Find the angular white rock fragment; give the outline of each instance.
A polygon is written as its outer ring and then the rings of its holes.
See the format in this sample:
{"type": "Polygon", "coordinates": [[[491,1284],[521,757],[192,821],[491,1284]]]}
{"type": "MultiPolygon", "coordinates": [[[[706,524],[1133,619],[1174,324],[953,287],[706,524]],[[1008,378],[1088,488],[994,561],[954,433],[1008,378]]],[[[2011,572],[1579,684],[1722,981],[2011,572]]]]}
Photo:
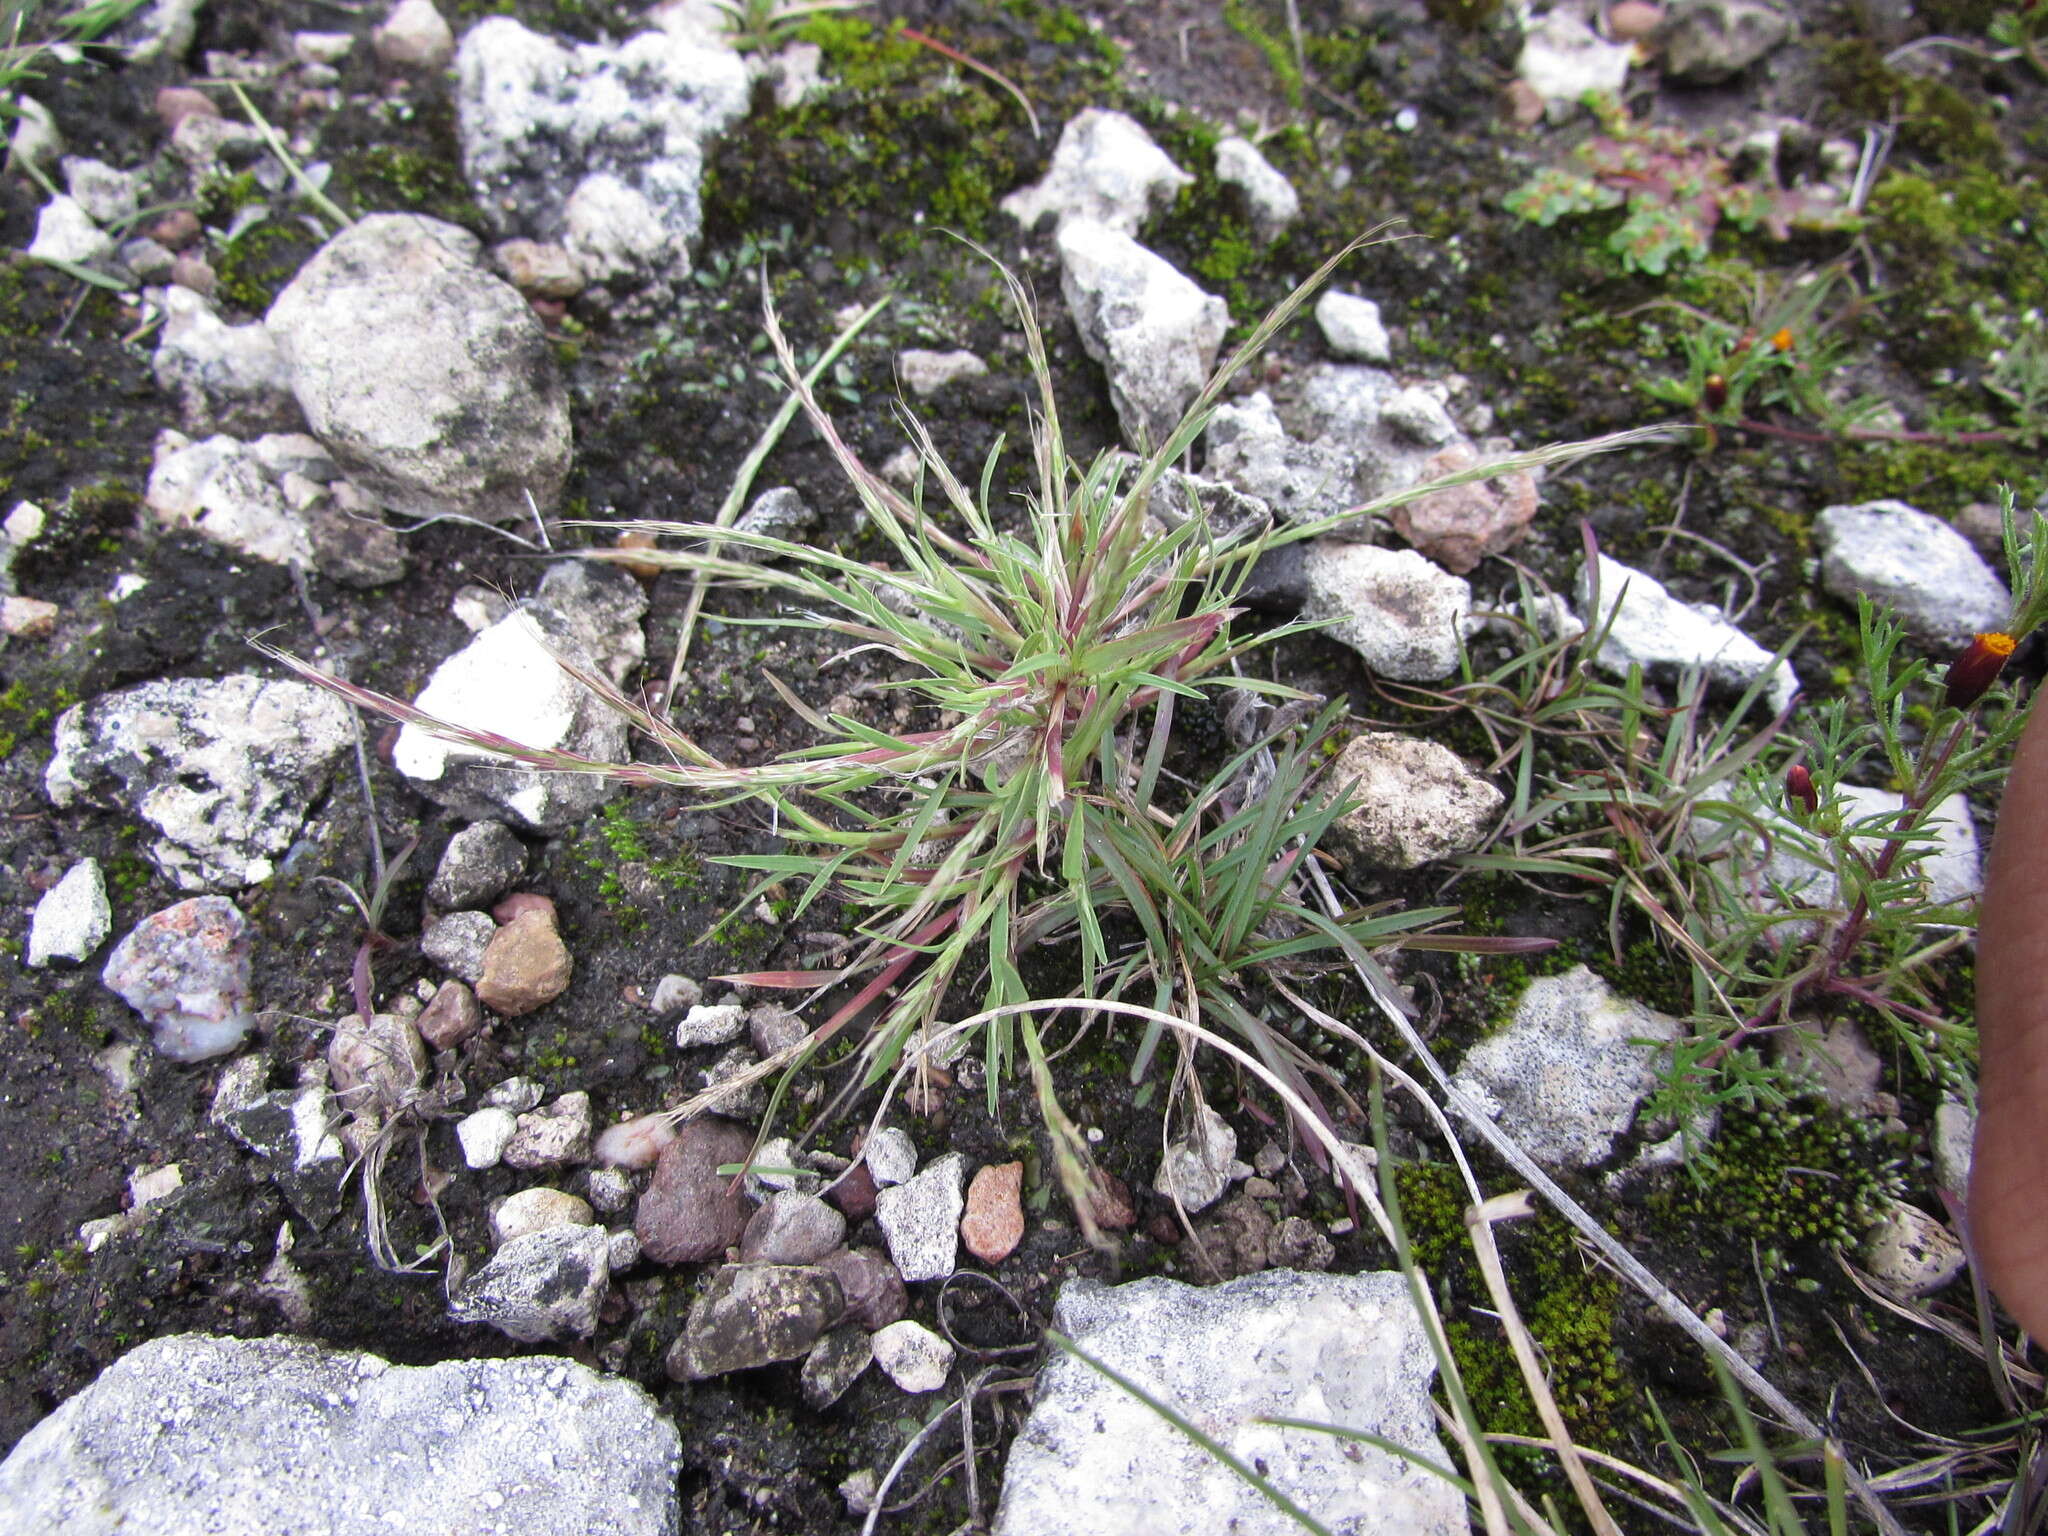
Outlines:
{"type": "Polygon", "coordinates": [[[1328,836],[1333,847],[1368,865],[1384,869],[1406,870],[1479,847],[1505,801],[1501,791],[1440,743],[1390,732],[1367,732],[1348,742],[1331,768],[1329,783],[1350,786],[1353,803],[1331,826],[1328,836]]]}
{"type": "Polygon", "coordinates": [[[562,1226],[582,1226],[591,1224],[594,1218],[591,1206],[581,1198],[561,1190],[545,1186],[537,1186],[518,1191],[507,1197],[490,1212],[490,1223],[494,1241],[501,1246],[521,1236],[562,1226]]]}
{"type": "Polygon", "coordinates": [[[1330,637],[1354,648],[1373,672],[1402,681],[1435,681],[1451,676],[1458,668],[1462,640],[1472,629],[1470,583],[1443,570],[1414,550],[1394,550],[1333,539],[1311,541],[1303,560],[1309,595],[1302,611],[1307,618],[1336,620],[1325,628],[1330,637]]]}
{"type": "Polygon", "coordinates": [[[1827,590],[1852,602],[1860,595],[1893,609],[1909,631],[1924,640],[1948,647],[1961,647],[1976,633],[2005,629],[2013,602],[2008,588],[1963,535],[1947,523],[1894,499],[1826,507],[1814,521],[1814,534],[1822,550],[1821,579],[1827,590]]]}
{"type": "Polygon", "coordinates": [[[1199,1212],[1215,1202],[1230,1185],[1236,1163],[1237,1141],[1235,1132],[1219,1112],[1205,1104],[1201,1108],[1198,1125],[1169,1143],[1153,1181],[1154,1191],[1176,1201],[1189,1213],[1199,1212]]]}
{"type": "Polygon", "coordinates": [[[111,929],[112,916],[101,868],[95,859],[85,858],[73,865],[58,883],[38,900],[31,922],[26,961],[29,968],[43,968],[56,959],[82,963],[105,940],[111,929]]]}
{"type": "Polygon", "coordinates": [[[113,254],[116,241],[99,229],[87,212],[71,196],[59,194],[44,205],[38,215],[36,232],[28,248],[28,255],[33,258],[86,266],[102,261],[113,254]]]}
{"type": "MultiPolygon", "coordinates": [[[[1154,1277],[1115,1287],[1074,1280],[1061,1287],[1053,1324],[1083,1351],[1202,1426],[1240,1462],[1254,1466],[1327,1529],[1367,1536],[1461,1536],[1469,1529],[1462,1498],[1450,1482],[1384,1450],[1266,1421],[1292,1417],[1377,1433],[1449,1472],[1459,1465],[1437,1440],[1429,1396],[1435,1365],[1401,1275],[1392,1272],[1353,1276],[1268,1271],[1209,1289],[1154,1277]]],[[[1031,1417],[1011,1448],[993,1536],[1296,1536],[1299,1524],[1145,1403],[1071,1355],[1056,1351],[1041,1373],[1031,1417]]]]}
{"type": "Polygon", "coordinates": [[[1062,293],[1089,356],[1105,367],[1112,401],[1128,445],[1141,449],[1162,444],[1208,379],[1230,319],[1225,301],[1202,290],[1172,265],[1115,228],[1088,219],[1069,219],[1061,225],[1056,242],[1062,266],[1062,293]]]}
{"type": "Polygon", "coordinates": [[[1702,669],[1716,685],[1739,691],[1770,670],[1765,696],[1773,710],[1783,710],[1800,686],[1788,663],[1772,667],[1772,656],[1715,610],[1692,607],[1677,599],[1657,580],[1601,554],[1595,567],[1582,562],[1577,577],[1577,607],[1588,629],[1607,631],[1595,661],[1606,670],[1623,676],[1635,664],[1653,676],[1668,679],[1683,670],[1702,669]],[[1597,614],[1592,583],[1597,570],[1598,588],[1597,614]]]}
{"type": "Polygon", "coordinates": [[[457,1121],[456,1134],[467,1168],[481,1170],[498,1166],[517,1126],[517,1117],[511,1110],[498,1107],[484,1107],[457,1121]]]}
{"type": "Polygon", "coordinates": [[[923,1393],[937,1390],[944,1385],[957,1352],[952,1344],[915,1321],[904,1318],[876,1332],[872,1338],[874,1362],[902,1390],[909,1393],[923,1393]]]}
{"type": "Polygon", "coordinates": [[[1478,1099],[1530,1156],[1547,1165],[1586,1169],[1604,1160],[1634,1121],[1640,1103],[1656,1087],[1661,1047],[1683,1033],[1676,1020],[1615,994],[1605,981],[1583,964],[1560,976],[1539,978],[1527,987],[1507,1028],[1472,1047],[1454,1079],[1456,1087],[1478,1099]]]}
{"type": "Polygon", "coordinates": [[[907,1183],[916,1172],[917,1156],[915,1146],[907,1132],[898,1127],[890,1126],[878,1130],[865,1144],[862,1155],[877,1186],[885,1187],[907,1183]]]}
{"type": "Polygon", "coordinates": [[[1332,289],[1324,293],[1315,306],[1314,315],[1328,345],[1340,358],[1384,365],[1390,360],[1391,342],[1382,320],[1379,305],[1372,300],[1332,289]]]}
{"type": "Polygon", "coordinates": [[[1890,1198],[1881,1217],[1864,1240],[1863,1259],[1871,1277],[1892,1294],[1912,1299],[1932,1295],[1952,1282],[1966,1266],[1967,1257],[1959,1240],[1943,1223],[1915,1206],[1890,1198]]]}
{"type": "Polygon", "coordinates": [[[944,1278],[954,1272],[958,1248],[958,1226],[964,1210],[965,1155],[955,1152],[938,1158],[906,1183],[877,1191],[876,1217],[902,1280],[912,1282],[944,1278]]]}
{"type": "Polygon", "coordinates": [[[677,1025],[675,1039],[677,1046],[683,1048],[729,1044],[747,1031],[747,1010],[741,1005],[698,1005],[690,1007],[677,1025]]]}
{"type": "Polygon", "coordinates": [[[940,352],[923,349],[905,349],[896,356],[897,376],[904,386],[921,399],[928,399],[959,382],[987,376],[989,371],[986,363],[975,353],[962,349],[940,352]]]}
{"type": "Polygon", "coordinates": [[[1633,43],[1604,41],[1574,14],[1560,7],[1527,24],[1523,47],[1517,61],[1517,73],[1555,117],[1569,115],[1588,93],[1620,98],[1635,51],[1633,43]]]}
{"type": "Polygon", "coordinates": [[[1090,108],[1078,114],[1064,125],[1047,174],[1040,182],[1007,195],[1000,205],[1028,230],[1052,213],[1057,229],[1074,220],[1086,220],[1133,237],[1150,213],[1169,204],[1194,179],[1175,165],[1135,120],[1119,112],[1090,108]]]}
{"type": "Polygon", "coordinates": [[[1215,169],[1219,181],[1237,186],[1244,193],[1258,237],[1267,242],[1277,239],[1300,214],[1300,198],[1290,181],[1249,141],[1233,134],[1218,141],[1215,148],[1215,169]]]}

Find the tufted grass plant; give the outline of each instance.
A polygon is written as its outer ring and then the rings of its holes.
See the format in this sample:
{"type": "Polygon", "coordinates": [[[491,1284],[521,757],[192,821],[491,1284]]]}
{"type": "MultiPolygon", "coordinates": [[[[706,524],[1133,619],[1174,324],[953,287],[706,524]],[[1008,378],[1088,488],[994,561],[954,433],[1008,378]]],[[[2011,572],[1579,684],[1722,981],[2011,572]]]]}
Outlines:
{"type": "MultiPolygon", "coordinates": [[[[921,474],[906,495],[860,462],[816,396],[764,290],[764,328],[791,390],[893,558],[872,566],[831,549],[713,523],[633,524],[690,548],[579,551],[584,558],[660,566],[769,591],[784,611],[757,623],[812,630],[851,655],[882,657],[922,728],[893,730],[813,708],[771,674],[767,680],[818,741],[759,765],[719,762],[676,724],[571,662],[563,665],[650,740],[652,757],[622,764],[542,750],[446,721],[272,651],[288,666],[360,703],[474,749],[542,768],[689,791],[714,804],[750,801],[770,811],[784,848],[722,860],[758,877],[742,908],[772,889],[795,890],[792,918],[831,895],[858,913],[853,958],[835,969],[750,973],[745,982],[843,999],[785,1066],[799,1065],[855,1019],[865,1024],[863,1084],[885,1079],[913,1037],[938,1025],[956,984],[970,983],[990,1021],[981,1032],[991,1106],[1005,1075],[1022,1061],[1054,1139],[1062,1182],[1092,1238],[1086,1143],[1060,1110],[1045,1043],[1031,1014],[1002,1011],[1030,996],[1018,960],[1026,945],[1069,930],[1078,938],[1077,996],[1105,996],[1148,982],[1155,1000],[1209,1009],[1286,1060],[1236,996],[1236,968],[1269,966],[1324,945],[1352,964],[1440,914],[1319,917],[1290,938],[1261,938],[1269,921],[1304,922],[1284,877],[1342,806],[1306,811],[1293,798],[1310,780],[1300,748],[1288,748],[1288,791],[1223,815],[1220,792],[1196,794],[1192,810],[1168,810],[1162,772],[1177,704],[1206,697],[1303,703],[1300,691],[1249,675],[1240,664],[1259,648],[1316,624],[1245,630],[1237,597],[1264,552],[1450,486],[1667,437],[1656,428],[1547,448],[1448,475],[1308,525],[1219,524],[1195,496],[1163,494],[1230,382],[1348,257],[1385,236],[1378,230],[1350,242],[1277,307],[1212,376],[1167,438],[1140,456],[1108,451],[1084,463],[1069,454],[1042,333],[1024,285],[992,258],[1015,308],[1038,398],[1031,422],[1029,489],[1014,510],[997,497],[1000,439],[970,489],[911,418],[921,474]],[[1145,936],[1138,961],[1119,958],[1112,924],[1131,917],[1145,936]]],[[[1267,754],[1285,732],[1262,734],[1249,751],[1267,754]]]]}

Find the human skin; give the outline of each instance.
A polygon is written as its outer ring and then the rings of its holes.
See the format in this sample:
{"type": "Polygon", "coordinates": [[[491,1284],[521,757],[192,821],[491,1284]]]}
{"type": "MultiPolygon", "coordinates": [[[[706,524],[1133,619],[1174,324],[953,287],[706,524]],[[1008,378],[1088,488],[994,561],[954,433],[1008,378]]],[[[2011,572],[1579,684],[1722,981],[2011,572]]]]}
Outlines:
{"type": "Polygon", "coordinates": [[[2010,1315],[2035,1339],[2048,1339],[2048,710],[2035,708],[2026,727],[2004,792],[1979,920],[1977,994],[1980,1058],[1979,1110],[1968,1203],[1970,1234],[1982,1274],[2010,1315]]]}

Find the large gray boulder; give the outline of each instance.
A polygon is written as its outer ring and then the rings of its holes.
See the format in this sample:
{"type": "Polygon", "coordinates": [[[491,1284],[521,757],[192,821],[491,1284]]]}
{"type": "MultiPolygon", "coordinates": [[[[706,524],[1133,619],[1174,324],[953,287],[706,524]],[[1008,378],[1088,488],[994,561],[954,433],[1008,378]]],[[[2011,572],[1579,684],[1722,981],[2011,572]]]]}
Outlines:
{"type": "Polygon", "coordinates": [[[681,1456],[677,1432],[640,1387],[555,1356],[449,1362],[418,1369],[289,1337],[245,1340],[186,1334],[150,1341],[129,1352],[24,1437],[0,1468],[0,1536],[273,1536],[286,1532],[320,1532],[324,1536],[387,1536],[396,1530],[470,1536],[509,1530],[532,1536],[670,1536],[680,1528],[674,1484],[681,1456]]]}
{"type": "Polygon", "coordinates": [[[480,263],[481,242],[457,226],[414,214],[377,214],[359,220],[316,252],[273,304],[264,322],[288,364],[294,394],[309,426],[358,484],[397,510],[420,515],[455,514],[498,521],[530,518],[528,496],[543,512],[553,507],[569,468],[571,445],[567,393],[542,326],[519,293],[480,263]]]}
{"type": "Polygon", "coordinates": [[[1860,595],[1892,608],[1912,634],[1938,645],[1960,647],[1978,632],[2003,630],[2013,602],[2008,588],[1962,533],[1943,521],[1894,499],[1859,504],[1829,506],[1815,519],[1814,532],[1822,551],[1820,578],[1828,591],[1852,602],[1860,595]]]}
{"type": "MultiPolygon", "coordinates": [[[[1155,1277],[1113,1287],[1082,1279],[1063,1285],[1052,1321],[1082,1352],[1170,1403],[1331,1530],[1350,1536],[1441,1536],[1469,1530],[1462,1497],[1450,1483],[1376,1447],[1259,1422],[1262,1417],[1293,1417],[1374,1432],[1451,1471],[1455,1465],[1436,1437],[1429,1400],[1435,1365],[1401,1274],[1339,1276],[1272,1270],[1207,1289],[1155,1277]]],[[[1078,1359],[1056,1352],[1040,1375],[1035,1405],[1009,1456],[994,1536],[1297,1536],[1298,1524],[1154,1410],[1078,1359]]]]}

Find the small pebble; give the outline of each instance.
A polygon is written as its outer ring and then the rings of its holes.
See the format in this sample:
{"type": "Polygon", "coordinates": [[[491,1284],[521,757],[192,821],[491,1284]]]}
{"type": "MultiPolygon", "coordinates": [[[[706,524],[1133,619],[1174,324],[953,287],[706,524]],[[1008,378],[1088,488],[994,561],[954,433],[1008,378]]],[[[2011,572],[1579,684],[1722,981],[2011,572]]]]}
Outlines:
{"type": "Polygon", "coordinates": [[[466,984],[458,980],[451,980],[442,984],[416,1021],[416,1027],[430,1049],[437,1052],[456,1048],[477,1034],[482,1027],[483,1015],[475,994],[466,984]]]}
{"type": "Polygon", "coordinates": [[[505,1017],[517,1017],[543,1006],[568,989],[573,973],[573,961],[548,912],[528,909],[495,932],[486,945],[475,990],[480,1003],[505,1017]]]}
{"type": "Polygon", "coordinates": [[[501,1107],[518,1114],[537,1107],[545,1095],[540,1084],[531,1078],[519,1076],[503,1080],[481,1095],[480,1103],[487,1107],[501,1107]]]}
{"type": "Polygon", "coordinates": [[[937,1390],[945,1384],[957,1351],[952,1345],[919,1323],[907,1319],[893,1323],[874,1334],[872,1341],[875,1362],[901,1390],[910,1393],[923,1393],[937,1390]]]}
{"type": "Polygon", "coordinates": [[[507,1108],[487,1107],[468,1115],[456,1124],[456,1134],[467,1167],[473,1170],[483,1170],[498,1166],[517,1126],[517,1117],[507,1108]]]}
{"type": "Polygon", "coordinates": [[[1021,1161],[981,1167],[973,1177],[966,1195],[966,1210],[960,1226],[960,1236],[969,1252],[986,1264],[997,1264],[1009,1257],[1023,1237],[1025,1226],[1021,1200],[1024,1166],[1021,1161]]]}
{"type": "Polygon", "coordinates": [[[1620,42],[1640,41],[1649,38],[1662,22],[1664,14],[1662,8],[1645,0],[1619,0],[1607,12],[1607,29],[1613,39],[1620,42]]]}
{"type": "Polygon", "coordinates": [[[700,983],[675,973],[663,976],[656,985],[650,1005],[654,1012],[663,1015],[682,1013],[698,1004],[702,1000],[703,991],[700,983]]]}
{"type": "Polygon", "coordinates": [[[699,1004],[689,1008],[677,1026],[674,1040],[679,1048],[729,1044],[747,1031],[747,1010],[739,1005],[722,1005],[712,1006],[699,1004]]]}
{"type": "Polygon", "coordinates": [[[53,632],[60,609],[57,604],[44,600],[14,595],[0,597],[0,631],[14,638],[43,639],[53,632]]]}
{"type": "Polygon", "coordinates": [[[494,1239],[500,1246],[520,1236],[558,1226],[591,1224],[594,1218],[591,1206],[579,1197],[558,1189],[541,1186],[519,1191],[500,1201],[489,1217],[494,1239]]]}
{"type": "Polygon", "coordinates": [[[220,117],[219,108],[206,93],[195,88],[166,86],[157,91],[154,101],[154,111],[167,132],[174,132],[186,118],[195,116],[220,117]]]}
{"type": "Polygon", "coordinates": [[[553,1102],[518,1117],[517,1129],[504,1151],[504,1161],[514,1168],[533,1170],[585,1163],[590,1159],[592,1130],[590,1101],[587,1092],[578,1091],[565,1094],[553,1102]]]}

